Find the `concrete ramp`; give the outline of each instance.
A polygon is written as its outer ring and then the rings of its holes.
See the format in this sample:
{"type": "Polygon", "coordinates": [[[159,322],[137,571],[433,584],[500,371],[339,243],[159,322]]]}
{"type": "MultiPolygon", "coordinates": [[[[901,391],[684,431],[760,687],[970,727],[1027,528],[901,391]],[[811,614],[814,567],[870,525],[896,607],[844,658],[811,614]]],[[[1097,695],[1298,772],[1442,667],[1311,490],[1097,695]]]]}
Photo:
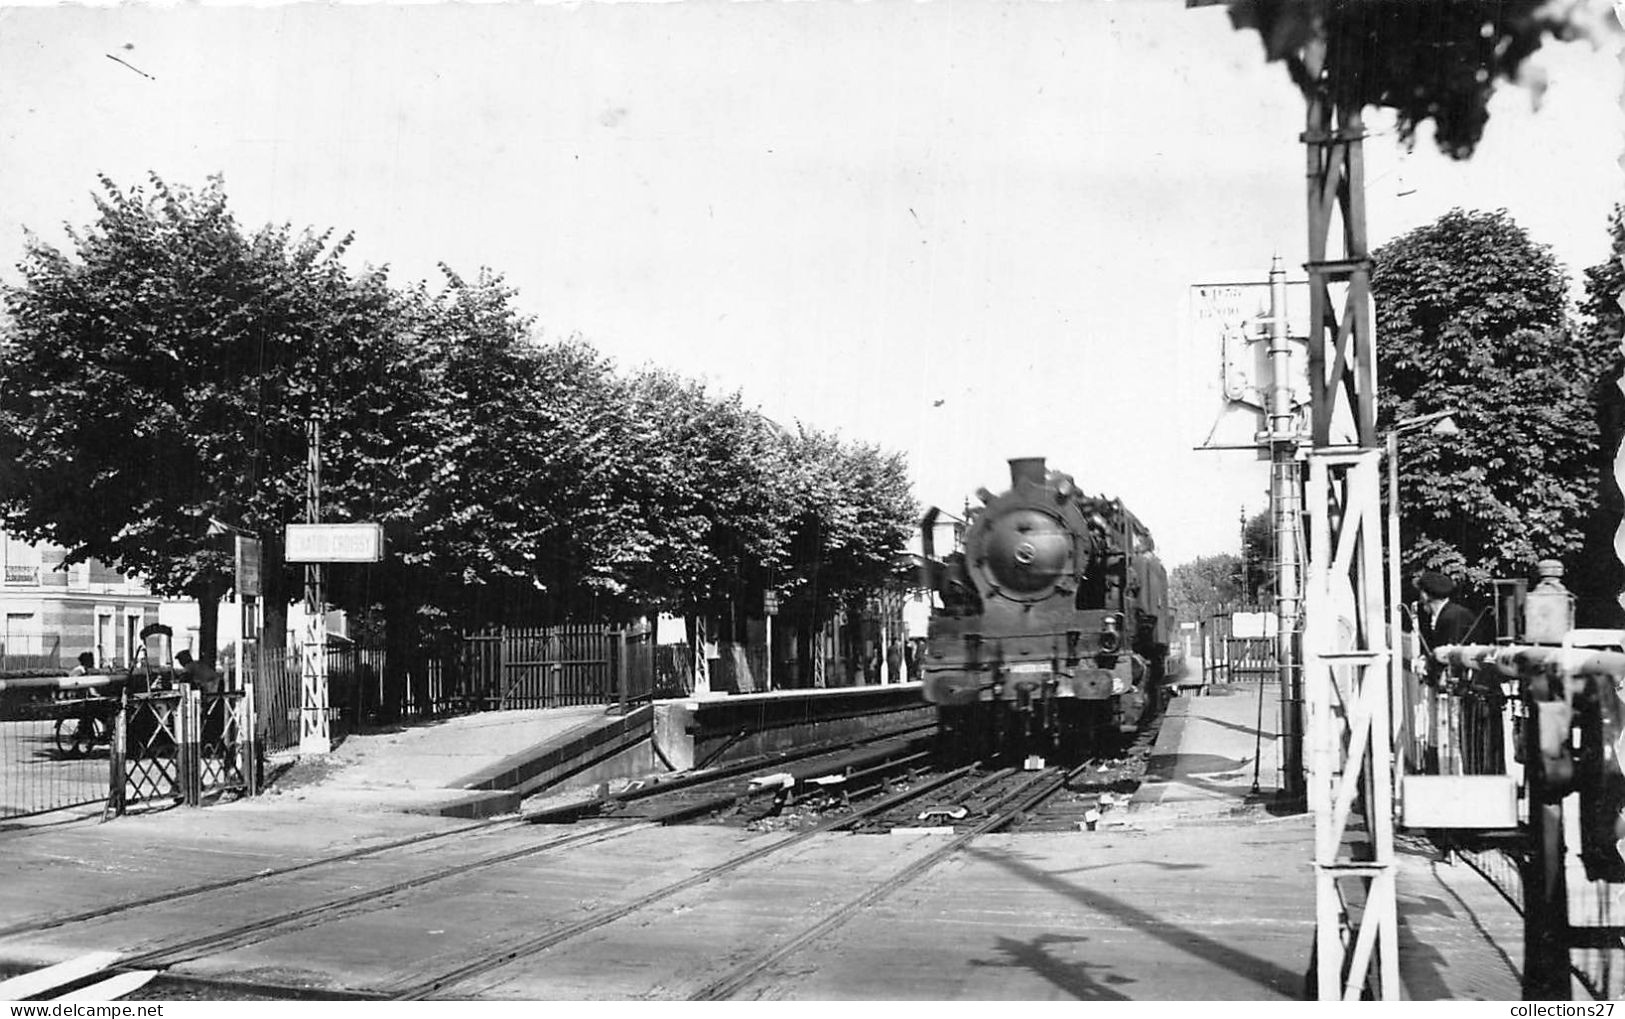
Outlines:
{"type": "Polygon", "coordinates": [[[450,783],[453,788],[481,791],[494,791],[515,797],[513,810],[522,798],[550,789],[586,784],[612,778],[637,777],[658,769],[650,742],[654,715],[653,705],[642,705],[623,715],[609,715],[586,720],[537,744],[450,783]]]}
{"type": "Polygon", "coordinates": [[[348,737],[329,755],[301,758],[271,784],[268,794],[361,811],[402,812],[465,818],[487,817],[518,810],[521,799],[538,791],[657,771],[649,748],[652,710],[647,704],[624,716],[602,705],[478,713],[348,737]]]}

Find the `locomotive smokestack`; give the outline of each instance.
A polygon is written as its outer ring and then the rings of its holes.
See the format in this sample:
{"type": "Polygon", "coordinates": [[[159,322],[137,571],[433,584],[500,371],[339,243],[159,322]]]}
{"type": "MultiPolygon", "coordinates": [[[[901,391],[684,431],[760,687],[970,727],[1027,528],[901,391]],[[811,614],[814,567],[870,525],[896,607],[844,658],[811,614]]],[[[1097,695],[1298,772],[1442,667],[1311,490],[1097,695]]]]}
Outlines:
{"type": "Polygon", "coordinates": [[[1042,486],[1045,482],[1046,470],[1044,457],[1030,457],[1026,458],[1013,458],[1009,460],[1012,488],[1024,482],[1042,486]]]}

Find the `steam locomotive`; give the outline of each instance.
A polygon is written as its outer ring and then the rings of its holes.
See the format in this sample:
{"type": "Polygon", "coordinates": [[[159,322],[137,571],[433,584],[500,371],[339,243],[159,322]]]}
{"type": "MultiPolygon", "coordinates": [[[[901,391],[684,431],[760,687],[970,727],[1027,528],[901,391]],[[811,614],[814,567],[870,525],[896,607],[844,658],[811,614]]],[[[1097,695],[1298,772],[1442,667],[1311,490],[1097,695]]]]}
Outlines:
{"type": "Polygon", "coordinates": [[[934,594],[921,675],[924,698],[938,707],[940,730],[949,747],[984,758],[1001,756],[1073,758],[1085,754],[1114,729],[1129,730],[1161,705],[1170,620],[1165,569],[1155,555],[1151,534],[1119,500],[1083,495],[1070,475],[1046,470],[1044,458],[1010,459],[1011,488],[1002,494],[978,493],[985,505],[969,513],[960,550],[938,560],[933,546],[937,509],[923,519],[924,586],[934,594]]]}

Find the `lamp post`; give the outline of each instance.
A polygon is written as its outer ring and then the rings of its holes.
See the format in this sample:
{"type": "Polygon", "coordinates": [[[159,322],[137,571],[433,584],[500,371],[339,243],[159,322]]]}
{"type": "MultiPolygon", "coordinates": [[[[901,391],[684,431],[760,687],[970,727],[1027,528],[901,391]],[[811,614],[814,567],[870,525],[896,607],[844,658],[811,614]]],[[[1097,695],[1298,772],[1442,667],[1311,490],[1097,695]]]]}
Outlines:
{"type": "Polygon", "coordinates": [[[1388,521],[1388,566],[1387,575],[1390,648],[1390,686],[1391,692],[1390,737],[1393,748],[1394,787],[1396,808],[1402,803],[1403,789],[1401,780],[1405,767],[1405,747],[1401,744],[1410,707],[1405,688],[1403,643],[1401,639],[1401,608],[1402,598],[1400,518],[1399,514],[1398,457],[1400,435],[1431,425],[1434,433],[1443,436],[1452,436],[1461,433],[1452,418],[1453,410],[1445,410],[1411,417],[1395,422],[1385,435],[1385,451],[1387,466],[1388,521]]]}

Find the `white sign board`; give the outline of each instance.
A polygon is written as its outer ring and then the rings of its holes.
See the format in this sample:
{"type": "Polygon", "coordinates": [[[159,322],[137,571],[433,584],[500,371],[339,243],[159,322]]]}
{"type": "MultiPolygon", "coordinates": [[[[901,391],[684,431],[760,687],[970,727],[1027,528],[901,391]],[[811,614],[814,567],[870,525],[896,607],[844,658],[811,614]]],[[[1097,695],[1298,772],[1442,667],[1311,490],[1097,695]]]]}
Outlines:
{"type": "MultiPolygon", "coordinates": [[[[1270,288],[1267,279],[1192,284],[1189,289],[1188,328],[1193,342],[1192,353],[1201,363],[1212,364],[1216,353],[1218,371],[1212,374],[1202,400],[1218,415],[1202,445],[1212,447],[1250,446],[1258,443],[1258,433],[1266,428],[1265,412],[1272,373],[1269,351],[1270,288]]],[[[1292,401],[1300,408],[1309,402],[1306,350],[1308,291],[1306,280],[1287,281],[1287,330],[1291,340],[1292,401]]]]}
{"type": "Polygon", "coordinates": [[[326,563],[345,562],[366,563],[382,561],[384,545],[382,525],[375,523],[351,523],[347,524],[288,524],[285,530],[286,562],[326,563]]]}
{"type": "Polygon", "coordinates": [[[1237,612],[1232,614],[1232,637],[1237,638],[1257,639],[1267,637],[1273,637],[1277,631],[1277,615],[1270,613],[1249,613],[1237,612]]]}

